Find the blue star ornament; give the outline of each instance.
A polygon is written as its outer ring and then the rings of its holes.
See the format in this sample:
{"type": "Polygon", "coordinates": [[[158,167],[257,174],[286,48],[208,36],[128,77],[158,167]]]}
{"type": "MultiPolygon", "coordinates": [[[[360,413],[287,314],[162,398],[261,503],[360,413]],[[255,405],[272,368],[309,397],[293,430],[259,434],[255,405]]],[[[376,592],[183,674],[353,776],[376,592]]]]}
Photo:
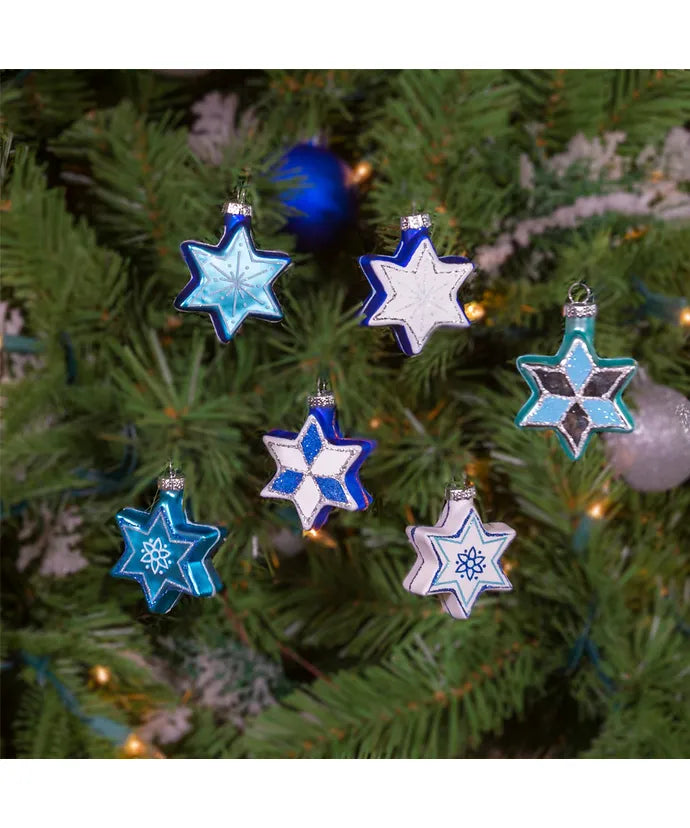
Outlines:
{"type": "Polygon", "coordinates": [[[405,589],[417,595],[439,595],[444,609],[455,619],[467,619],[479,595],[486,590],[508,591],[513,588],[500,565],[500,558],[515,536],[516,532],[504,523],[483,524],[473,502],[475,491],[472,486],[460,489],[448,489],[445,505],[435,526],[431,527],[411,526],[406,529],[408,539],[417,552],[417,560],[403,582],[405,589]]]}
{"type": "Polygon", "coordinates": [[[530,387],[531,395],[516,417],[516,425],[525,428],[553,429],[570,459],[576,460],[582,455],[592,435],[596,432],[631,432],[635,425],[621,395],[636,371],[636,362],[629,358],[604,359],[598,356],[594,348],[595,304],[570,302],[563,310],[566,317],[565,333],[561,346],[554,356],[529,355],[518,357],[517,368],[530,387]]]}
{"type": "Polygon", "coordinates": [[[224,343],[229,342],[247,317],[252,316],[275,321],[280,320],[283,315],[272,289],[273,283],[292,261],[285,253],[267,251],[260,251],[255,248],[251,233],[251,209],[247,204],[226,204],[225,231],[218,245],[214,246],[191,241],[181,243],[181,253],[191,273],[191,279],[174,301],[175,308],[181,311],[209,313],[218,339],[224,343]]]}
{"type": "Polygon", "coordinates": [[[225,538],[225,530],[192,522],[188,518],[183,505],[183,477],[172,475],[159,479],[159,496],[149,513],[126,507],[115,517],[125,542],[124,552],[111,571],[112,576],[135,580],[142,587],[149,609],[156,613],[168,613],[183,594],[199,597],[214,595],[223,586],[209,558],[225,538]]]}
{"type": "Polygon", "coordinates": [[[468,259],[456,256],[438,257],[429,235],[430,219],[427,213],[401,218],[401,240],[393,256],[361,256],[359,262],[373,292],[362,308],[363,326],[391,326],[399,346],[406,355],[413,356],[420,353],[435,330],[442,327],[467,328],[470,324],[457,293],[475,267],[468,259]]]}
{"type": "Polygon", "coordinates": [[[324,525],[331,511],[336,508],[352,511],[365,510],[372,501],[372,497],[363,487],[358,477],[360,468],[375,446],[375,441],[342,437],[337,420],[333,394],[321,392],[310,398],[309,414],[299,433],[274,430],[264,436],[263,440],[276,465],[276,474],[261,492],[261,497],[288,500],[293,503],[304,530],[317,529],[324,525]]]}

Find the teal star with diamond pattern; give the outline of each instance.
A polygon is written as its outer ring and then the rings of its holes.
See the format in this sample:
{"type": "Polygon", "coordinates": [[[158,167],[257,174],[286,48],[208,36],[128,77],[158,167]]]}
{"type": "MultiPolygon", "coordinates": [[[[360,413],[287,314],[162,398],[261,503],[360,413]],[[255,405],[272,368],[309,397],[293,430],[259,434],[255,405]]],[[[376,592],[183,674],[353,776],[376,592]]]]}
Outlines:
{"type": "Polygon", "coordinates": [[[517,361],[517,368],[530,387],[531,395],[514,420],[519,427],[555,430],[561,444],[571,459],[576,460],[582,455],[592,435],[597,432],[631,432],[635,426],[621,395],[636,371],[636,361],[629,358],[604,359],[598,356],[593,344],[594,318],[579,319],[570,317],[566,322],[566,332],[559,351],[553,356],[520,356],[517,361]]]}

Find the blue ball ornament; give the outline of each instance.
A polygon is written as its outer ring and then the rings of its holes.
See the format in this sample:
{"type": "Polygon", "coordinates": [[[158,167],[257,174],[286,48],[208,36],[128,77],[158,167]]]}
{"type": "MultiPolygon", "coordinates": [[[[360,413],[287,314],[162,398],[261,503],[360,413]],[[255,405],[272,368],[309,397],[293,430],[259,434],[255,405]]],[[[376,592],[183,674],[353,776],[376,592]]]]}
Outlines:
{"type": "Polygon", "coordinates": [[[331,245],[355,218],[357,205],[357,192],[348,165],[328,148],[309,143],[295,145],[282,157],[272,177],[275,182],[298,180],[280,193],[281,203],[291,212],[285,229],[296,236],[298,249],[306,251],[313,251],[331,245]]]}

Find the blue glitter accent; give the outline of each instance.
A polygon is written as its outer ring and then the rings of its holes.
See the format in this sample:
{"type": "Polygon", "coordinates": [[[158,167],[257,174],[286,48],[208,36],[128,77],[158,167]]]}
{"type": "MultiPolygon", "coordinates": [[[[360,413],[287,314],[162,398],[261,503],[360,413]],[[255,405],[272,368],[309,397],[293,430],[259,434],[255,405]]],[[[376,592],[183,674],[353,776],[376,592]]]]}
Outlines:
{"type": "Polygon", "coordinates": [[[321,477],[315,476],[314,478],[323,495],[330,500],[337,502],[347,503],[347,498],[343,489],[339,482],[335,478],[321,477]]]}
{"type": "Polygon", "coordinates": [[[553,423],[557,423],[572,404],[572,398],[546,397],[532,410],[526,419],[526,422],[553,423]]]}
{"type": "Polygon", "coordinates": [[[318,431],[314,425],[311,425],[300,444],[308,465],[311,467],[314,460],[322,448],[322,444],[318,431]]]}
{"type": "Polygon", "coordinates": [[[589,415],[594,426],[598,428],[605,427],[621,427],[621,419],[612,402],[606,399],[588,398],[582,400],[582,405],[589,415]]]}
{"type": "Polygon", "coordinates": [[[287,494],[293,493],[297,489],[303,478],[303,474],[292,470],[286,470],[272,483],[271,488],[272,490],[281,492],[287,494]]]}
{"type": "Polygon", "coordinates": [[[576,392],[580,392],[592,372],[593,365],[586,348],[582,342],[578,340],[565,366],[565,372],[570,380],[576,392]]]}

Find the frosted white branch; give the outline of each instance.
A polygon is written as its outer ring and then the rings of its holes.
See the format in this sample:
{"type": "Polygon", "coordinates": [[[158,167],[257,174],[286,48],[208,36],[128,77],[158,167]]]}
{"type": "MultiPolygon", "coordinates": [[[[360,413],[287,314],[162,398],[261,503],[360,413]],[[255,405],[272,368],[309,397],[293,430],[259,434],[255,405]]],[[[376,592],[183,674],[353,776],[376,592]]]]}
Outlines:
{"type": "Polygon", "coordinates": [[[160,710],[149,713],[143,725],[137,729],[137,733],[144,741],[149,743],[168,744],[176,742],[192,729],[190,719],[192,711],[188,708],[182,706],[171,710],[160,710]]]}
{"type": "Polygon", "coordinates": [[[45,505],[40,506],[40,520],[34,520],[25,512],[22,516],[22,524],[18,537],[20,543],[19,554],[16,565],[19,571],[24,571],[32,561],[41,558],[39,573],[46,576],[62,577],[75,573],[86,567],[89,563],[78,548],[82,540],[80,529],[82,524],[82,519],[75,507],[70,506],[55,514],[45,505]]]}
{"type": "MultiPolygon", "coordinates": [[[[637,217],[651,217],[665,221],[690,219],[690,196],[677,185],[690,180],[690,132],[677,126],[669,132],[660,154],[648,147],[637,158],[638,165],[650,164],[661,175],[661,180],[647,180],[640,183],[635,191],[618,191],[597,195],[581,196],[572,203],[558,208],[549,215],[522,220],[509,232],[502,233],[493,244],[480,247],[475,255],[477,266],[488,273],[496,273],[501,267],[519,248],[528,246],[533,238],[554,229],[574,228],[586,219],[610,212],[637,217]]],[[[617,145],[625,139],[625,133],[615,132],[588,141],[581,133],[575,136],[564,153],[558,154],[544,163],[546,167],[561,177],[574,163],[583,163],[588,166],[590,178],[620,179],[626,168],[626,160],[616,154],[617,145]]],[[[533,189],[535,170],[528,158],[523,155],[520,160],[520,181],[525,189],[533,189]]]]}
{"type": "Polygon", "coordinates": [[[191,110],[197,117],[190,131],[188,139],[189,147],[201,160],[213,165],[220,165],[226,151],[240,144],[255,131],[258,125],[258,119],[253,108],[248,108],[238,117],[239,100],[236,94],[223,95],[218,92],[211,92],[193,105],[191,110]]]}

